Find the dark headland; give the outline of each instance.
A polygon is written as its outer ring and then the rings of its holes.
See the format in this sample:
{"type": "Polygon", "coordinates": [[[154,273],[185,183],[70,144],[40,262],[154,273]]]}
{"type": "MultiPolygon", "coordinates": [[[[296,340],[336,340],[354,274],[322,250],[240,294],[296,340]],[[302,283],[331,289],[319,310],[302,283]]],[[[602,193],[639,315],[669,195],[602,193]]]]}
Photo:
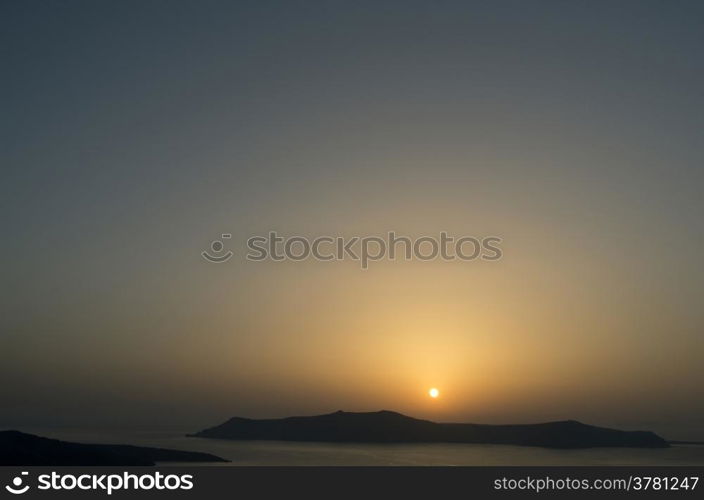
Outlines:
{"type": "Polygon", "coordinates": [[[262,440],[340,442],[409,443],[433,442],[452,443],[501,444],[558,448],[623,447],[664,448],[669,446],[667,442],[653,432],[643,431],[625,431],[593,426],[570,420],[535,424],[515,425],[495,425],[448,423],[438,423],[413,418],[391,411],[360,413],[338,411],[334,413],[323,415],[260,420],[235,417],[220,425],[189,435],[193,437],[240,440],[262,440]]]}
{"type": "Polygon", "coordinates": [[[145,466],[153,465],[157,462],[224,462],[228,461],[219,457],[205,453],[125,445],[87,444],[67,442],[43,437],[12,430],[0,431],[0,466],[145,466]]]}

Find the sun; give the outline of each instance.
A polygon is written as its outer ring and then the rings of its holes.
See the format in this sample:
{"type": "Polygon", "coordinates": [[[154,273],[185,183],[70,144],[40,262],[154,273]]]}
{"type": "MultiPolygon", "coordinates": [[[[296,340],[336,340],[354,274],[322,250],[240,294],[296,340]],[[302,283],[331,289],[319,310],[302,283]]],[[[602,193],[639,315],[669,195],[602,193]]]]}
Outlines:
{"type": "Polygon", "coordinates": [[[429,389],[428,393],[431,398],[438,398],[440,394],[439,390],[436,388],[433,388],[429,389]]]}

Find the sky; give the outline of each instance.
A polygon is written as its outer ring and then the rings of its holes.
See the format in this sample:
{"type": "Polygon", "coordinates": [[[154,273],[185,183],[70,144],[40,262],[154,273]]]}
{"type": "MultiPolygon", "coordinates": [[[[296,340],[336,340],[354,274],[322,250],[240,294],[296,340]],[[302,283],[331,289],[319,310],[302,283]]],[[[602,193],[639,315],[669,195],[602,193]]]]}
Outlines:
{"type": "Polygon", "coordinates": [[[197,431],[233,416],[266,417],[387,409],[439,421],[509,423],[570,419],[628,429],[650,429],[672,439],[704,439],[703,297],[704,127],[704,5],[690,1],[302,2],[136,1],[112,2],[31,0],[0,5],[2,78],[0,218],[3,234],[0,300],[0,426],[18,428],[25,426],[179,426],[197,431]],[[244,258],[247,237],[273,231],[288,236],[351,235],[493,235],[502,238],[503,258],[496,262],[378,261],[363,271],[356,262],[252,262],[244,258]],[[234,257],[221,265],[204,261],[200,254],[225,232],[234,257]],[[435,401],[426,395],[431,386],[441,390],[435,401]]]}

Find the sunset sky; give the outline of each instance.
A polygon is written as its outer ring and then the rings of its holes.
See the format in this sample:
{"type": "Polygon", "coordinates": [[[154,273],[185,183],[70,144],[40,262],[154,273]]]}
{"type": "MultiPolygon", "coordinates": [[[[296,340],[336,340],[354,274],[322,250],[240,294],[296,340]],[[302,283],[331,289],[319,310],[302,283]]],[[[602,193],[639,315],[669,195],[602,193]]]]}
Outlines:
{"type": "Polygon", "coordinates": [[[667,438],[704,439],[704,306],[704,195],[704,3],[692,1],[302,2],[58,2],[3,2],[0,8],[3,66],[1,219],[3,231],[0,313],[0,426],[181,426],[197,430],[235,415],[255,417],[389,409],[432,420],[503,423],[574,419],[594,424],[655,431],[667,438]],[[289,236],[352,235],[494,235],[502,238],[503,259],[495,262],[379,261],[363,272],[357,262],[252,262],[245,259],[247,237],[273,231],[289,236]],[[234,257],[224,264],[207,263],[199,254],[226,232],[234,257]]]}

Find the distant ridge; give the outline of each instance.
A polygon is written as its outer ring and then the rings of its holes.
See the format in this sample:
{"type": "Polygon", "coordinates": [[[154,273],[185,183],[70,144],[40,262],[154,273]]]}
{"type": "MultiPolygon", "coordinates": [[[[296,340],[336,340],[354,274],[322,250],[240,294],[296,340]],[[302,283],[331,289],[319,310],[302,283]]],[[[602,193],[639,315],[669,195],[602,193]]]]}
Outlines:
{"type": "Polygon", "coordinates": [[[448,423],[438,423],[413,418],[396,412],[384,411],[360,413],[339,411],[330,414],[258,420],[238,417],[234,417],[220,425],[189,435],[193,437],[240,440],[270,440],[293,441],[406,443],[430,442],[500,444],[557,448],[622,447],[665,448],[669,446],[666,441],[654,433],[647,431],[624,431],[587,425],[573,420],[523,425],[495,425],[448,423]]]}
{"type": "Polygon", "coordinates": [[[146,466],[153,465],[157,462],[228,462],[220,457],[205,453],[156,448],[125,445],[86,444],[69,442],[46,438],[13,430],[0,431],[0,466],[146,466]]]}

